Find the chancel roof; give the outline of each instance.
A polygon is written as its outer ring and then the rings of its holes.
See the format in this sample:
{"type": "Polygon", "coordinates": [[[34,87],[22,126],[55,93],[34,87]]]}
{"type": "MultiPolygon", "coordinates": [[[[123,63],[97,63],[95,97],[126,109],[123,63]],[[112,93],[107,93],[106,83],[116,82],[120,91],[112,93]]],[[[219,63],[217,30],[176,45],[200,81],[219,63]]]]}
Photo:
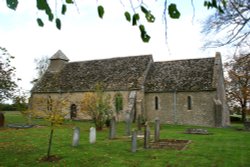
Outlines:
{"type": "Polygon", "coordinates": [[[200,59],[192,59],[172,61],[160,62],[154,62],[151,67],[147,76],[145,84],[145,92],[158,92],[181,91],[193,91],[210,90],[214,90],[213,83],[213,78],[214,58],[204,58],[200,59]]]}

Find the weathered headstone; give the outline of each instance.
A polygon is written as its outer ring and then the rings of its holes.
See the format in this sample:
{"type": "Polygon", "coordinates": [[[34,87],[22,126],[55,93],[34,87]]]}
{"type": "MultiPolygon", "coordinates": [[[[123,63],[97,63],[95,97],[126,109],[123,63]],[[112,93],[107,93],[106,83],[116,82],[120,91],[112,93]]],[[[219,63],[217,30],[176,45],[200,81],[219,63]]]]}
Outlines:
{"type": "Polygon", "coordinates": [[[145,149],[149,148],[150,134],[150,129],[148,124],[146,121],[145,125],[144,134],[144,147],[145,149]]]}
{"type": "Polygon", "coordinates": [[[137,148],[137,132],[138,131],[134,130],[132,132],[132,138],[131,136],[132,140],[131,151],[134,152],[136,152],[137,148]]]}
{"type": "Polygon", "coordinates": [[[156,138],[154,138],[156,143],[157,142],[158,142],[160,138],[160,119],[157,117],[155,120],[155,132],[154,137],[156,138]]]}
{"type": "Polygon", "coordinates": [[[1,111],[0,114],[0,127],[4,127],[4,119],[5,121],[4,115],[1,111]]]}
{"type": "Polygon", "coordinates": [[[110,120],[109,135],[109,139],[114,139],[116,134],[116,122],[115,117],[111,117],[113,118],[110,120]]]}
{"type": "Polygon", "coordinates": [[[140,114],[139,113],[137,120],[137,127],[139,131],[141,131],[142,123],[142,119],[140,114]]]}
{"type": "Polygon", "coordinates": [[[74,147],[79,145],[80,133],[80,128],[79,127],[75,127],[74,130],[73,135],[72,146],[74,147]]]}
{"type": "Polygon", "coordinates": [[[131,122],[130,113],[128,112],[126,112],[125,119],[126,125],[125,129],[127,129],[125,131],[127,136],[130,136],[131,132],[131,122]]]}
{"type": "Polygon", "coordinates": [[[246,121],[245,120],[244,125],[245,130],[250,131],[250,121],[246,121]]]}
{"type": "Polygon", "coordinates": [[[90,128],[89,140],[90,144],[92,144],[96,142],[96,129],[93,127],[90,128]]]}

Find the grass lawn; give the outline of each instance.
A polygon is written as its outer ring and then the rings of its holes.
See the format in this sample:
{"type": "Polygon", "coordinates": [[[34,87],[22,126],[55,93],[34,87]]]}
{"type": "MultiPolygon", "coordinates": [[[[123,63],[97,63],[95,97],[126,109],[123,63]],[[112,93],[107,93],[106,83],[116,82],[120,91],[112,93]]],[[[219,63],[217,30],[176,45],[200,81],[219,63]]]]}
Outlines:
{"type": "MultiPolygon", "coordinates": [[[[135,154],[130,151],[131,147],[131,139],[124,136],[125,132],[125,124],[120,122],[117,126],[117,139],[111,140],[108,139],[108,129],[104,129],[103,131],[97,132],[97,142],[94,144],[89,144],[89,128],[94,125],[90,122],[68,121],[63,125],[55,130],[52,146],[52,154],[63,158],[57,162],[41,162],[40,159],[47,154],[48,140],[50,130],[47,123],[40,119],[34,121],[35,124],[42,125],[27,129],[22,129],[0,128],[0,167],[25,166],[45,166],[100,167],[190,167],[250,167],[250,132],[236,130],[243,127],[239,124],[235,124],[230,128],[206,128],[212,135],[197,135],[184,133],[187,128],[196,128],[191,126],[169,125],[161,125],[161,139],[180,139],[192,141],[185,150],[180,151],[167,149],[143,149],[143,140],[138,140],[138,150],[135,154]],[[78,147],[71,147],[72,142],[73,128],[76,126],[80,127],[80,143],[78,147]]],[[[5,118],[6,124],[13,123],[24,122],[24,120],[18,112],[5,112],[5,118]]],[[[153,123],[151,126],[151,132],[153,135],[153,123]]]]}

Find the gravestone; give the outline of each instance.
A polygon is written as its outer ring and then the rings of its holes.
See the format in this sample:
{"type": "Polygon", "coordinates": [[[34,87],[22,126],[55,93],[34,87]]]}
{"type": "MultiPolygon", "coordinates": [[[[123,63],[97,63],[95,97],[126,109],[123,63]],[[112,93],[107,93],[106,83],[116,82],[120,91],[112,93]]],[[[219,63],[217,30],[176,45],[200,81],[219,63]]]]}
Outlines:
{"type": "Polygon", "coordinates": [[[128,112],[124,113],[127,114],[125,116],[125,120],[126,124],[125,131],[127,136],[130,136],[131,132],[131,122],[130,113],[128,112]]]}
{"type": "Polygon", "coordinates": [[[245,130],[250,131],[250,121],[246,121],[245,120],[244,125],[245,130]]]}
{"type": "Polygon", "coordinates": [[[4,119],[5,121],[4,115],[1,111],[0,114],[0,127],[4,127],[4,119]]]}
{"type": "Polygon", "coordinates": [[[139,113],[137,120],[137,127],[139,131],[141,131],[142,123],[142,119],[140,114],[139,113]]]}
{"type": "Polygon", "coordinates": [[[90,144],[94,144],[96,141],[96,129],[93,127],[90,128],[89,140],[90,144]]]}
{"type": "Polygon", "coordinates": [[[110,120],[109,134],[109,139],[114,139],[116,134],[116,129],[115,125],[116,127],[116,122],[115,117],[111,117],[113,118],[110,120]]]}
{"type": "Polygon", "coordinates": [[[208,135],[209,134],[207,130],[205,129],[198,128],[200,129],[192,128],[188,128],[185,133],[190,134],[195,134],[208,135]]]}
{"type": "Polygon", "coordinates": [[[79,127],[75,127],[74,130],[73,135],[72,146],[75,147],[79,145],[80,132],[80,128],[79,127]]]}
{"type": "Polygon", "coordinates": [[[144,134],[144,147],[145,149],[149,148],[150,134],[150,129],[148,124],[146,121],[145,125],[144,134]]]}
{"type": "Polygon", "coordinates": [[[134,130],[132,132],[132,138],[131,136],[132,140],[131,151],[134,152],[136,152],[137,148],[137,132],[138,131],[134,130]]]}
{"type": "Polygon", "coordinates": [[[154,137],[156,138],[154,138],[156,143],[157,142],[158,142],[160,138],[160,119],[157,117],[155,120],[155,132],[154,137]]]}

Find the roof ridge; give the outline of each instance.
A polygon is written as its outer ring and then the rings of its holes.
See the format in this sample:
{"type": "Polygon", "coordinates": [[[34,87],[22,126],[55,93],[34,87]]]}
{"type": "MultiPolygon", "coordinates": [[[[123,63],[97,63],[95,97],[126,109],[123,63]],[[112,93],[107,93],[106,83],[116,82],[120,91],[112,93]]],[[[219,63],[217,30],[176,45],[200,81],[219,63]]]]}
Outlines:
{"type": "Polygon", "coordinates": [[[130,56],[126,56],[122,57],[124,56],[119,57],[105,58],[101,59],[103,58],[97,59],[88,60],[78,61],[72,61],[67,64],[72,63],[76,63],[87,62],[102,61],[106,61],[110,60],[111,62],[111,60],[124,59],[132,58],[147,57],[151,57],[152,59],[152,54],[149,54],[145,55],[140,55],[130,56]]]}
{"type": "Polygon", "coordinates": [[[203,60],[208,59],[213,59],[216,57],[206,57],[204,58],[198,58],[184,59],[171,60],[161,61],[156,61],[153,63],[159,63],[172,62],[186,61],[195,60],[200,60],[205,59],[203,60]]]}

